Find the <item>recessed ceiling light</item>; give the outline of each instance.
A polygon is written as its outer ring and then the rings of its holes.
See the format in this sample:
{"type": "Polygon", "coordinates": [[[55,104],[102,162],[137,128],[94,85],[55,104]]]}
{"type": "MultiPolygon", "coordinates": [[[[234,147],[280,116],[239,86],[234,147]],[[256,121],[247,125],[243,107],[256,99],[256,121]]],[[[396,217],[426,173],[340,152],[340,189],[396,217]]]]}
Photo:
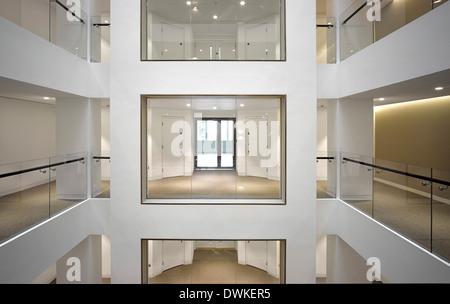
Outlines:
{"type": "Polygon", "coordinates": [[[438,91],[443,90],[443,87],[436,87],[435,90],[438,91]]]}
{"type": "Polygon", "coordinates": [[[240,104],[240,107],[244,107],[245,105],[244,104],[240,104]]]}
{"type": "Polygon", "coordinates": [[[240,5],[243,6],[245,5],[245,1],[240,1],[240,5]]]}
{"type": "Polygon", "coordinates": [[[378,98],[379,101],[384,101],[386,99],[384,98],[378,98]]]}
{"type": "Polygon", "coordinates": [[[50,100],[50,97],[45,97],[42,99],[46,100],[50,100]]]}
{"type": "Polygon", "coordinates": [[[193,9],[193,11],[198,11],[198,7],[196,6],[194,6],[193,9]]]}
{"type": "Polygon", "coordinates": [[[218,19],[218,16],[216,15],[213,16],[214,19],[218,19]]]}
{"type": "Polygon", "coordinates": [[[213,107],[214,110],[218,109],[216,108],[218,107],[213,107]]]}
{"type": "Polygon", "coordinates": [[[188,107],[189,107],[192,105],[190,104],[185,105],[188,107]]]}
{"type": "Polygon", "coordinates": [[[189,7],[192,3],[191,1],[187,1],[186,3],[189,7]]]}

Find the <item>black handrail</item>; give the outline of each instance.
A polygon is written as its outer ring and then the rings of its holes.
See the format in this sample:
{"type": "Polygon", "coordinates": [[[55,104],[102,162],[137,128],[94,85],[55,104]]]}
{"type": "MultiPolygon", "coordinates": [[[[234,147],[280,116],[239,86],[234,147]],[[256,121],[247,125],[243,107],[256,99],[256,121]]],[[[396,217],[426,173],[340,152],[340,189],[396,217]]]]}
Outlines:
{"type": "Polygon", "coordinates": [[[93,159],[110,159],[110,157],[108,156],[94,156],[93,159]]]}
{"type": "Polygon", "coordinates": [[[348,17],[344,20],[342,24],[344,25],[345,24],[359,12],[368,4],[366,3],[363,4],[348,17]]]}
{"type": "Polygon", "coordinates": [[[333,157],[317,157],[315,158],[319,160],[326,159],[331,160],[336,158],[333,157]]]}
{"type": "Polygon", "coordinates": [[[94,23],[93,26],[99,27],[100,26],[110,26],[110,23],[94,23]]]}
{"type": "Polygon", "coordinates": [[[3,178],[21,174],[39,170],[49,168],[58,166],[75,162],[84,160],[85,158],[83,157],[81,158],[79,158],[67,161],[60,162],[42,166],[21,170],[16,171],[3,174],[0,175],[0,178],[3,178]]]}
{"type": "Polygon", "coordinates": [[[450,182],[437,179],[420,175],[402,171],[385,167],[360,161],[359,161],[344,157],[343,160],[348,161],[370,167],[380,169],[384,171],[387,171],[402,175],[432,182],[432,183],[436,183],[448,186],[450,186],[450,182]]]}
{"type": "Polygon", "coordinates": [[[60,0],[54,0],[56,4],[57,3],[59,5],[68,12],[70,12],[72,15],[73,16],[78,19],[78,20],[84,24],[85,24],[85,22],[81,17],[77,16],[74,12],[70,11],[70,9],[59,1],[60,0]]]}
{"type": "Polygon", "coordinates": [[[324,27],[331,28],[335,26],[331,24],[330,24],[316,24],[316,27],[324,27]]]}

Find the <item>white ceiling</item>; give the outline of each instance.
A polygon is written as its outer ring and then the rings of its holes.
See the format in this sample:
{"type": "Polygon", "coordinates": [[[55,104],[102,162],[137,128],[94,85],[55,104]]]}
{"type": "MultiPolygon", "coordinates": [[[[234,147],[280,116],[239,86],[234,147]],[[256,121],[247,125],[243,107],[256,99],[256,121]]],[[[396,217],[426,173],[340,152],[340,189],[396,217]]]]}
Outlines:
{"type": "MultiPolygon", "coordinates": [[[[450,95],[450,69],[439,72],[412,79],[361,93],[345,97],[340,99],[358,99],[362,101],[373,102],[374,106],[419,100],[450,95]],[[443,90],[439,91],[434,90],[437,87],[443,87],[443,90]],[[385,98],[382,102],[379,98],[385,98]]],[[[318,107],[325,106],[326,108],[327,100],[326,99],[318,99],[317,104],[318,107]]]]}
{"type": "Polygon", "coordinates": [[[240,6],[240,0],[191,0],[192,3],[189,7],[184,0],[148,0],[148,5],[149,11],[165,17],[175,22],[184,23],[198,23],[202,24],[217,23],[226,23],[247,22],[264,18],[274,14],[279,14],[280,10],[280,0],[245,0],[245,6],[240,6]],[[211,18],[215,15],[219,16],[217,20],[211,18]],[[193,10],[194,7],[198,7],[198,10],[193,10]]]}
{"type": "MultiPolygon", "coordinates": [[[[35,102],[47,104],[55,104],[56,98],[83,98],[80,96],[76,95],[59,91],[26,83],[6,78],[0,77],[0,97],[3,97],[18,100],[31,102],[35,102]]],[[[103,107],[109,105],[109,99],[100,99],[103,107]]]]}
{"type": "Polygon", "coordinates": [[[247,110],[254,111],[258,110],[265,111],[270,111],[278,109],[279,100],[275,98],[267,98],[261,97],[261,98],[231,97],[209,96],[197,96],[192,98],[178,97],[180,98],[149,98],[149,108],[159,111],[185,111],[186,109],[190,109],[201,112],[208,111],[230,111],[234,112],[237,110],[247,110]]]}

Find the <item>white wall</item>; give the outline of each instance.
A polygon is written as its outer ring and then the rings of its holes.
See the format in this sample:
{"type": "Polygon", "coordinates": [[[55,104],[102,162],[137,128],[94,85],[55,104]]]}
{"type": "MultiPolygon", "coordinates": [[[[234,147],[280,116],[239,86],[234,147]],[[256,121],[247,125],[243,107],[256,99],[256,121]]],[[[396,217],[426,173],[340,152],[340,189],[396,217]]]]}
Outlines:
{"type": "Polygon", "coordinates": [[[0,245],[0,283],[24,284],[28,284],[38,277],[50,267],[58,260],[83,240],[90,235],[101,234],[109,234],[110,224],[109,220],[110,208],[109,200],[97,200],[93,202],[89,200],[76,205],[39,225],[31,228],[27,233],[21,234],[0,245]]]}
{"type": "MultiPolygon", "coordinates": [[[[334,245],[334,251],[328,253],[329,255],[333,252],[337,255],[331,258],[335,262],[327,260],[327,276],[332,274],[334,283],[342,281],[346,282],[357,273],[358,278],[364,277],[370,266],[362,267],[361,262],[373,257],[379,258],[381,265],[381,278],[383,282],[398,283],[450,283],[450,264],[444,261],[385,226],[378,223],[362,212],[339,200],[317,200],[317,234],[336,235],[352,249],[341,249],[337,251],[334,245]],[[352,259],[357,256],[361,256],[355,260],[356,266],[352,266],[352,259]],[[340,262],[348,266],[339,269],[340,262]],[[334,268],[334,274],[328,272],[334,268]]],[[[328,251],[333,248],[329,247],[327,242],[328,251]]]]}
{"type": "Polygon", "coordinates": [[[101,252],[102,248],[102,240],[100,235],[90,235],[78,244],[57,261],[56,266],[56,284],[102,284],[102,262],[101,260],[102,256],[101,252]],[[71,260],[72,257],[78,260],[71,260]],[[75,277],[75,281],[70,280],[75,277]]]}
{"type": "Polygon", "coordinates": [[[0,65],[2,68],[0,71],[0,76],[72,94],[94,98],[105,98],[109,97],[109,64],[100,64],[92,65],[59,47],[8,21],[0,17],[0,40],[3,46],[0,50],[0,65]]]}
{"type": "MultiPolygon", "coordinates": [[[[328,151],[327,143],[328,139],[327,138],[327,110],[326,106],[317,108],[317,156],[327,156],[326,152],[328,151]]],[[[317,180],[327,180],[327,176],[328,160],[320,160],[317,163],[317,180]]]]}
{"type": "Polygon", "coordinates": [[[315,45],[303,42],[315,40],[315,4],[311,1],[287,0],[287,62],[140,62],[140,33],[134,29],[140,28],[140,1],[113,1],[111,7],[114,29],[111,39],[112,44],[111,67],[113,72],[111,80],[111,151],[114,162],[111,174],[112,208],[111,212],[112,230],[111,237],[112,259],[112,283],[140,283],[140,239],[287,239],[287,283],[315,283],[315,255],[316,251],[315,216],[316,93],[316,58],[315,45]],[[287,165],[295,170],[287,170],[287,206],[224,205],[219,208],[212,205],[185,205],[179,206],[141,205],[140,124],[140,94],[236,95],[240,94],[287,95],[287,165]],[[211,78],[212,68],[215,72],[211,78]]]}
{"type": "MultiPolygon", "coordinates": [[[[55,127],[55,105],[39,103],[0,97],[0,155],[1,173],[5,173],[43,165],[50,163],[48,157],[55,155],[56,128],[55,127]],[[19,165],[18,162],[25,162],[19,165]]],[[[42,174],[38,172],[24,174],[10,177],[0,180],[0,195],[4,195],[38,185],[47,182],[49,178],[48,174],[42,174]]]]}
{"type": "Polygon", "coordinates": [[[50,104],[38,103],[14,99],[0,97],[0,163],[4,164],[47,157],[54,155],[55,153],[56,130],[55,125],[55,106],[50,104]]]}
{"type": "MultiPolygon", "coordinates": [[[[100,150],[102,154],[107,154],[104,156],[109,156],[110,152],[110,111],[109,107],[101,107],[101,135],[100,150]]],[[[101,180],[110,180],[110,162],[107,160],[103,160],[101,163],[101,180]]]]}
{"type": "Polygon", "coordinates": [[[358,284],[371,283],[366,279],[366,274],[369,268],[366,264],[366,261],[344,241],[338,235],[327,235],[326,240],[327,257],[326,264],[326,283],[329,284],[337,283],[342,284],[358,284]]]}

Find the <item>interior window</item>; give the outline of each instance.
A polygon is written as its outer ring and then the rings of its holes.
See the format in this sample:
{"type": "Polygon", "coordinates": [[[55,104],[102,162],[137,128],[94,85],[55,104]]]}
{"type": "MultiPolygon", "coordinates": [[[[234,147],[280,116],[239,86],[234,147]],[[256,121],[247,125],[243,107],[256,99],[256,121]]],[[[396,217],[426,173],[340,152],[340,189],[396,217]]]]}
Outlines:
{"type": "Polygon", "coordinates": [[[284,115],[283,98],[266,96],[250,97],[211,96],[169,97],[144,97],[144,121],[147,135],[145,147],[146,179],[144,186],[146,190],[144,200],[151,199],[265,199],[273,203],[273,200],[283,200],[284,170],[283,161],[284,131],[282,122],[284,115]]]}
{"type": "Polygon", "coordinates": [[[248,0],[244,1],[232,0],[208,1],[197,0],[192,1],[178,0],[142,0],[142,60],[285,60],[284,49],[284,0],[248,0]]]}

